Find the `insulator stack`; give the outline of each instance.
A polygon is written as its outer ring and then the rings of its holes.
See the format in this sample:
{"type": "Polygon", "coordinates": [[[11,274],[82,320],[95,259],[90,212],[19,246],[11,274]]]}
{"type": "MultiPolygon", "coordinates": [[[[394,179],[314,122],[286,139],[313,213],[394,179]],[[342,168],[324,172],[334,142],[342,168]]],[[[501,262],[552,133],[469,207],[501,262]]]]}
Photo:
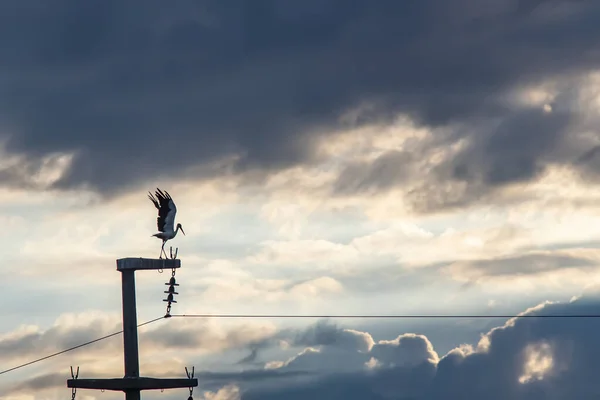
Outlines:
{"type": "Polygon", "coordinates": [[[171,304],[174,303],[178,303],[176,302],[178,301],[174,300],[174,295],[180,294],[179,293],[175,291],[175,286],[179,286],[180,285],[176,283],[175,273],[175,269],[173,269],[171,278],[170,279],[168,283],[164,283],[168,286],[168,289],[163,293],[167,294],[167,298],[162,300],[168,303],[165,317],[170,317],[171,304]]]}

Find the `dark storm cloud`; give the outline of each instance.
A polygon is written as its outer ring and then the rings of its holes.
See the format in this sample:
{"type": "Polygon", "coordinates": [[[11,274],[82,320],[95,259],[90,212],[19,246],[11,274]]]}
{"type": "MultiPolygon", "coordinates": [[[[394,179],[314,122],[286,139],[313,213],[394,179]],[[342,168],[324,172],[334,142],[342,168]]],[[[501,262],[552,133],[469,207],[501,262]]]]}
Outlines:
{"type": "Polygon", "coordinates": [[[562,112],[546,113],[540,109],[528,109],[515,114],[504,120],[494,129],[490,132],[483,132],[476,136],[468,148],[452,161],[450,172],[453,178],[468,181],[479,181],[486,185],[500,185],[504,183],[530,180],[540,173],[543,167],[542,158],[555,148],[566,128],[571,117],[570,113],[562,112]]]}
{"type": "MultiPolygon", "coordinates": [[[[598,382],[590,380],[600,364],[600,348],[594,338],[600,327],[600,320],[593,318],[571,318],[567,321],[559,318],[541,318],[537,319],[518,319],[514,325],[491,331],[488,335],[490,345],[487,351],[464,357],[457,352],[452,353],[441,361],[433,385],[433,398],[443,398],[458,399],[465,395],[475,399],[486,398],[491,400],[505,398],[520,399],[589,398],[600,393],[598,382]],[[541,358],[549,356],[552,360],[542,375],[532,377],[529,383],[521,384],[518,379],[527,375],[527,362],[536,356],[536,352],[541,358]]],[[[570,304],[560,304],[547,306],[543,309],[533,313],[542,315],[597,314],[599,309],[598,301],[585,300],[570,304]]]]}
{"type": "MultiPolygon", "coordinates": [[[[485,399],[545,400],[574,398],[589,399],[599,396],[600,385],[595,377],[600,366],[600,348],[596,339],[600,326],[599,318],[548,318],[553,315],[597,315],[600,309],[598,298],[587,298],[568,303],[547,304],[527,311],[528,318],[515,318],[501,327],[492,329],[482,339],[480,345],[470,349],[463,347],[454,349],[437,362],[423,360],[432,354],[425,337],[417,335],[402,335],[396,341],[380,342],[360,360],[366,360],[370,355],[385,361],[373,369],[365,369],[360,362],[353,361],[354,371],[343,373],[334,371],[312,380],[279,384],[265,380],[265,388],[257,387],[254,380],[250,386],[232,376],[230,382],[237,382],[241,388],[242,399],[300,399],[309,398],[317,400],[390,399],[432,400],[485,399]],[[535,318],[531,316],[547,316],[543,318],[535,318]]],[[[320,353],[305,353],[298,356],[316,358],[312,364],[315,371],[321,363],[337,363],[339,368],[347,368],[350,358],[329,352],[326,345],[320,353]]],[[[356,352],[356,348],[347,348],[348,352],[356,352]]]]}
{"type": "Polygon", "coordinates": [[[252,341],[248,344],[247,350],[251,353],[237,363],[252,363],[256,364],[263,350],[278,346],[283,339],[290,347],[298,348],[328,346],[341,348],[348,347],[353,349],[368,350],[372,343],[372,339],[368,334],[364,334],[357,332],[350,332],[326,319],[323,319],[305,328],[300,329],[296,328],[291,328],[283,329],[267,337],[252,341]]]}
{"type": "MultiPolygon", "coordinates": [[[[32,168],[31,160],[58,152],[77,152],[73,166],[55,187],[66,188],[84,185],[113,192],[154,177],[190,174],[219,174],[260,169],[267,171],[314,160],[314,133],[338,127],[338,117],[353,108],[369,102],[371,111],[357,120],[365,122],[386,120],[399,112],[409,113],[417,122],[431,126],[511,114],[500,96],[514,86],[559,74],[579,72],[598,66],[600,5],[595,2],[458,0],[446,3],[435,0],[379,1],[314,0],[301,2],[272,0],[182,1],[168,8],[156,0],[141,3],[129,1],[10,1],[0,3],[0,44],[4,52],[0,60],[0,129],[7,138],[7,151],[25,156],[24,169],[32,168]],[[238,157],[232,171],[215,168],[211,163],[231,155],[238,157]]],[[[513,167],[491,168],[484,177],[490,184],[534,175],[539,167],[524,155],[516,153],[519,163],[513,167]]],[[[12,184],[31,184],[10,171],[4,173],[12,184]]],[[[491,142],[490,146],[510,147],[511,133],[507,132],[499,143],[491,142]]],[[[398,179],[383,168],[388,184],[398,179]]],[[[501,151],[494,166],[504,165],[501,151]]]]}
{"type": "MultiPolygon", "coordinates": [[[[524,108],[510,114],[494,125],[475,127],[476,131],[470,134],[470,141],[463,150],[453,157],[434,168],[433,178],[425,188],[424,193],[415,192],[420,197],[412,196],[415,210],[424,211],[440,208],[458,206],[480,201],[486,201],[505,185],[513,183],[525,183],[536,179],[544,173],[547,166],[554,163],[567,164],[573,163],[575,156],[565,148],[568,141],[570,124],[576,117],[577,111],[559,109],[549,112],[539,109],[524,108]],[[455,191],[448,194],[446,190],[455,191]]],[[[517,196],[513,201],[520,201],[517,196]]]]}
{"type": "Polygon", "coordinates": [[[286,389],[279,387],[266,390],[248,390],[241,395],[241,400],[251,400],[258,399],[267,400],[284,398],[292,400],[311,399],[319,400],[323,399],[334,400],[375,400],[398,399],[414,400],[421,399],[427,385],[435,373],[435,365],[424,363],[415,368],[396,367],[370,375],[362,373],[333,374],[327,378],[302,384],[289,385],[286,389]]]}
{"type": "Polygon", "coordinates": [[[199,379],[201,379],[204,385],[214,388],[230,383],[232,380],[236,382],[246,382],[250,384],[257,382],[264,382],[265,380],[274,381],[298,380],[298,378],[303,379],[314,378],[315,373],[311,371],[281,371],[277,369],[252,369],[239,372],[201,372],[196,375],[199,379]]]}
{"type": "MultiPolygon", "coordinates": [[[[503,199],[500,190],[508,184],[529,182],[541,176],[549,165],[555,163],[577,165],[579,155],[568,148],[574,138],[569,135],[569,128],[577,116],[577,111],[570,109],[557,109],[550,112],[534,108],[520,108],[502,117],[462,126],[453,132],[441,133],[430,140],[424,140],[414,149],[403,151],[394,150],[384,153],[373,161],[350,164],[339,175],[333,189],[337,194],[366,193],[376,193],[400,186],[406,188],[408,203],[416,212],[428,212],[440,209],[461,207],[475,202],[492,201],[519,202],[522,198],[503,199]],[[428,161],[431,155],[461,139],[469,139],[461,150],[437,164],[428,161]]],[[[595,154],[591,153],[580,160],[582,170],[588,167],[595,154]]]]}

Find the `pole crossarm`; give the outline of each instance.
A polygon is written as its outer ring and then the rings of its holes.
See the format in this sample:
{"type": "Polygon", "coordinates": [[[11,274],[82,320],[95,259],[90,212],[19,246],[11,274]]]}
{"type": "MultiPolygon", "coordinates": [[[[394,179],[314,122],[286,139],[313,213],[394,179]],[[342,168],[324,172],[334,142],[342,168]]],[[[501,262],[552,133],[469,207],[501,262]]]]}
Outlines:
{"type": "Polygon", "coordinates": [[[181,259],[160,259],[138,258],[131,257],[127,258],[117,259],[117,271],[132,270],[157,270],[179,268],[181,267],[181,259]]]}
{"type": "Polygon", "coordinates": [[[71,379],[67,380],[67,388],[106,390],[118,391],[139,390],[152,390],[198,387],[198,379],[172,378],[127,377],[126,377],[124,378],[86,379],[71,379]]]}

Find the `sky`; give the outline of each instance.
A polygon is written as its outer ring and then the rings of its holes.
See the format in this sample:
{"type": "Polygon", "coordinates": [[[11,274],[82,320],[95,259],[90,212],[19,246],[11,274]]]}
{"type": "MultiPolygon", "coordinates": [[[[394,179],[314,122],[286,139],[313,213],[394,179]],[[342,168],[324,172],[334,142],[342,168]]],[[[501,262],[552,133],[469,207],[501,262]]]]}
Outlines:
{"type": "MultiPolygon", "coordinates": [[[[589,0],[228,0],[133,1],[129,0],[4,0],[0,4],[0,252],[0,291],[4,300],[0,321],[0,371],[121,330],[121,288],[115,260],[127,257],[157,258],[156,211],[146,194],[158,187],[172,194],[184,232],[167,244],[179,248],[178,293],[172,314],[403,315],[478,315],[490,318],[164,318],[139,329],[141,375],[185,378],[185,367],[195,366],[199,383],[193,398],[209,400],[298,399],[332,400],[591,399],[600,395],[599,319],[554,316],[600,315],[600,29],[600,3],[589,0]]],[[[123,377],[122,336],[118,336],[0,375],[0,400],[60,399],[72,394],[66,386],[70,366],[80,366],[80,378],[123,377]]],[[[164,290],[170,272],[140,271],[136,275],[139,323],[165,315],[164,290]]],[[[146,392],[143,398],[171,400],[189,396],[187,389],[146,392]]],[[[78,390],[76,399],[123,399],[123,394],[78,390]]]]}

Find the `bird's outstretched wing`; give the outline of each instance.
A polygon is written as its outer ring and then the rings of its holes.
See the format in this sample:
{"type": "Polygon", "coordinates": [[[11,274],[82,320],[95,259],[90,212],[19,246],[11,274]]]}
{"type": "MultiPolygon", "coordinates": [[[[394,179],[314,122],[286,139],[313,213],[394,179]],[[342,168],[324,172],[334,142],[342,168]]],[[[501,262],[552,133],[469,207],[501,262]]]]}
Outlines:
{"type": "Polygon", "coordinates": [[[175,204],[167,191],[164,192],[157,188],[154,197],[150,192],[148,196],[158,210],[157,225],[159,232],[169,232],[174,230],[174,221],[177,210],[175,204]]]}

